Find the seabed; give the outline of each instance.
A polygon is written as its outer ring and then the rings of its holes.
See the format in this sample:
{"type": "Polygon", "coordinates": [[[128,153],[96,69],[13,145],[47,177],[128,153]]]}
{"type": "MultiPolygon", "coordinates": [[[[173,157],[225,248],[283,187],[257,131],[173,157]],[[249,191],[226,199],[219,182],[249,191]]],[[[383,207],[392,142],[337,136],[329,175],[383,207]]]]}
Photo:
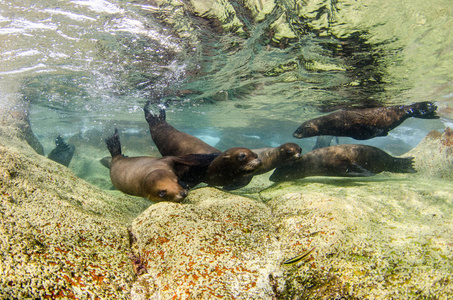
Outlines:
{"type": "Polygon", "coordinates": [[[140,198],[127,196],[117,191],[102,190],[75,176],[72,171],[36,153],[22,140],[3,131],[0,137],[0,192],[2,221],[0,229],[1,260],[0,267],[0,297],[27,298],[51,298],[184,299],[339,299],[448,299],[453,293],[453,224],[453,196],[451,146],[444,142],[449,134],[428,137],[415,149],[417,174],[399,174],[383,173],[369,178],[338,178],[316,177],[275,184],[268,181],[269,174],[256,176],[249,186],[231,193],[208,187],[193,189],[184,203],[153,203],[140,198]],[[293,265],[282,265],[285,260],[299,255],[313,248],[307,258],[293,265]],[[434,165],[443,165],[443,169],[436,172],[425,166],[423,153],[428,154],[434,165]]]}

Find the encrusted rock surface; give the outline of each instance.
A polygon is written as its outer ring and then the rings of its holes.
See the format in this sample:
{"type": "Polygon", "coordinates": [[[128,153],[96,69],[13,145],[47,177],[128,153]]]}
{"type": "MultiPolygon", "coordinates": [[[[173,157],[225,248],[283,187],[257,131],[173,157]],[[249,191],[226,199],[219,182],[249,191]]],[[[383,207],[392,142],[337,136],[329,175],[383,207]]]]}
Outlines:
{"type": "Polygon", "coordinates": [[[210,188],[203,188],[193,191],[188,204],[159,203],[150,207],[133,222],[132,231],[136,238],[136,250],[147,272],[139,277],[134,286],[132,294],[134,299],[147,299],[151,296],[155,299],[205,299],[214,298],[237,299],[269,299],[274,295],[267,276],[276,269],[282,257],[278,250],[277,237],[274,233],[273,220],[270,208],[264,204],[247,198],[232,195],[210,188]]]}
{"type": "Polygon", "coordinates": [[[418,183],[404,176],[381,175],[371,179],[358,180],[319,178],[297,183],[283,183],[260,193],[266,204],[209,188],[192,191],[186,204],[159,203],[150,207],[133,222],[132,231],[135,237],[134,250],[143,271],[132,289],[132,299],[208,299],[214,297],[229,299],[332,299],[342,297],[349,299],[404,299],[437,295],[443,300],[453,292],[452,277],[453,266],[451,262],[453,245],[448,239],[452,234],[453,185],[440,182],[418,183]],[[284,266],[281,262],[315,247],[308,260],[292,266],[284,266]]]}
{"type": "Polygon", "coordinates": [[[11,138],[0,137],[0,299],[30,299],[57,298],[98,299],[103,298],[128,299],[131,285],[135,278],[130,257],[130,239],[128,227],[133,218],[146,208],[149,202],[120,195],[109,195],[78,178],[68,169],[35,153],[29,146],[11,138]]]}
{"type": "Polygon", "coordinates": [[[453,179],[453,131],[449,126],[443,131],[445,132],[432,131],[421,141],[419,145],[407,153],[405,156],[415,156],[415,167],[420,175],[432,178],[433,177],[451,180],[453,179]]]}

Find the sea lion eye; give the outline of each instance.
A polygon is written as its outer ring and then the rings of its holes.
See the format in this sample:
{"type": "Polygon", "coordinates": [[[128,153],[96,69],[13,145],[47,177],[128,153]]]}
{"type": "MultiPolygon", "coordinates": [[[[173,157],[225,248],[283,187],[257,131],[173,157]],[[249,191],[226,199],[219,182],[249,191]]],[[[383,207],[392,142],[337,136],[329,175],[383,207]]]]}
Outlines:
{"type": "Polygon", "coordinates": [[[238,160],[241,161],[245,160],[247,156],[245,153],[240,153],[238,156],[238,160]]]}
{"type": "Polygon", "coordinates": [[[159,191],[158,195],[161,199],[162,198],[166,195],[166,190],[161,190],[162,191],[159,191]]]}

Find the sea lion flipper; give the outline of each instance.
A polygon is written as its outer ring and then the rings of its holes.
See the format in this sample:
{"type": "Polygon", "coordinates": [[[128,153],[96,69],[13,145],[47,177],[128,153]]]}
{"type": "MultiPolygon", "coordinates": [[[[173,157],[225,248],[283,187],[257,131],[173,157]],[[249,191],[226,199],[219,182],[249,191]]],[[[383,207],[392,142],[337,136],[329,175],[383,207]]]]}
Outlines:
{"type": "Polygon", "coordinates": [[[355,163],[351,163],[347,165],[346,174],[346,176],[351,177],[365,177],[377,175],[374,173],[355,163]]]}
{"type": "Polygon", "coordinates": [[[166,115],[165,106],[158,106],[160,107],[158,116],[153,114],[150,110],[149,108],[150,102],[147,102],[144,107],[143,110],[144,110],[145,118],[148,123],[148,124],[153,125],[157,123],[162,122],[166,120],[166,115]]]}
{"type": "Polygon", "coordinates": [[[437,106],[434,103],[430,102],[418,102],[420,103],[415,103],[406,107],[407,111],[407,113],[411,115],[412,117],[424,119],[438,119],[439,117],[436,113],[437,106]]]}
{"type": "Polygon", "coordinates": [[[400,173],[414,173],[418,172],[414,169],[413,165],[414,161],[414,157],[406,157],[402,158],[393,158],[393,163],[390,170],[391,172],[400,173]]]}
{"type": "Polygon", "coordinates": [[[236,181],[230,185],[226,186],[223,187],[223,190],[229,191],[237,189],[244,187],[249,184],[253,177],[254,176],[249,176],[251,177],[244,177],[236,181]]]}
{"type": "Polygon", "coordinates": [[[111,157],[105,157],[101,159],[100,160],[99,162],[105,167],[109,169],[110,169],[111,165],[112,159],[111,157]]]}
{"type": "Polygon", "coordinates": [[[119,155],[121,155],[121,144],[119,139],[118,130],[116,127],[114,135],[107,139],[105,141],[107,145],[107,147],[112,157],[119,155]]]}
{"type": "Polygon", "coordinates": [[[75,151],[75,146],[73,145],[67,144],[60,135],[55,139],[56,148],[54,149],[49,153],[48,158],[65,166],[68,167],[75,151]]]}
{"type": "Polygon", "coordinates": [[[192,154],[181,157],[172,157],[173,163],[173,167],[175,174],[191,188],[192,188],[202,182],[206,178],[207,169],[212,161],[220,155],[217,153],[213,153],[211,154],[192,154]]]}

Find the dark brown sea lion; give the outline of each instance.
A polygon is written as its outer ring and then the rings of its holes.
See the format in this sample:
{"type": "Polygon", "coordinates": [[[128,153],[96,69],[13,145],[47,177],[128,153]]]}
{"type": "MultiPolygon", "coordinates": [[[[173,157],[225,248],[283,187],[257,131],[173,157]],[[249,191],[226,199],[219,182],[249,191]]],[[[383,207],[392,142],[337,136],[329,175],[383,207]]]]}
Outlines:
{"type": "Polygon", "coordinates": [[[278,182],[298,179],[311,176],[328,176],[351,177],[358,177],[371,176],[384,171],[388,171],[396,173],[412,173],[416,172],[413,168],[413,157],[403,158],[396,158],[375,147],[364,145],[351,145],[345,144],[316,149],[309,152],[301,157],[298,161],[276,168],[270,178],[271,181],[278,182]]]}
{"type": "Polygon", "coordinates": [[[110,165],[110,175],[113,185],[119,190],[130,195],[144,197],[154,202],[164,201],[179,202],[183,201],[188,193],[187,189],[181,185],[183,184],[175,173],[175,165],[178,163],[185,163],[176,157],[165,157],[161,158],[149,157],[126,157],[121,154],[121,146],[117,130],[115,130],[115,134],[106,140],[107,147],[112,157],[110,165]]]}
{"type": "Polygon", "coordinates": [[[328,115],[313,119],[302,123],[299,127],[292,135],[297,138],[302,138],[323,135],[342,136],[351,137],[358,140],[364,140],[379,136],[386,136],[390,130],[394,129],[402,123],[408,118],[412,117],[426,119],[435,119],[439,118],[436,113],[437,106],[430,102],[422,102],[409,105],[404,105],[362,109],[353,109],[337,111],[328,115]]]}
{"type": "Polygon", "coordinates": [[[298,160],[301,156],[302,148],[298,145],[294,143],[286,143],[274,148],[269,148],[253,149],[252,151],[256,153],[262,164],[259,168],[253,175],[263,174],[270,171],[275,168],[286,164],[292,161],[298,160]]]}
{"type": "Polygon", "coordinates": [[[202,181],[210,185],[217,186],[229,186],[241,182],[241,180],[246,180],[250,181],[248,177],[259,169],[262,163],[257,154],[247,148],[235,147],[228,150],[220,154],[211,162],[207,168],[206,175],[202,181]]]}
{"type": "Polygon", "coordinates": [[[248,176],[244,176],[237,181],[229,185],[224,187],[225,190],[232,190],[240,188],[246,186],[252,180],[253,176],[263,174],[270,171],[275,168],[286,164],[299,159],[301,155],[302,149],[299,145],[292,143],[285,143],[278,147],[272,148],[267,148],[253,149],[252,151],[257,154],[262,163],[258,170],[252,174],[248,176]]]}
{"type": "Polygon", "coordinates": [[[179,131],[166,122],[166,114],[164,109],[160,109],[160,113],[159,116],[153,115],[150,111],[147,103],[144,108],[145,118],[149,125],[151,136],[155,144],[162,156],[182,156],[190,154],[199,154],[220,153],[222,152],[199,139],[186,133],[179,131]]]}

